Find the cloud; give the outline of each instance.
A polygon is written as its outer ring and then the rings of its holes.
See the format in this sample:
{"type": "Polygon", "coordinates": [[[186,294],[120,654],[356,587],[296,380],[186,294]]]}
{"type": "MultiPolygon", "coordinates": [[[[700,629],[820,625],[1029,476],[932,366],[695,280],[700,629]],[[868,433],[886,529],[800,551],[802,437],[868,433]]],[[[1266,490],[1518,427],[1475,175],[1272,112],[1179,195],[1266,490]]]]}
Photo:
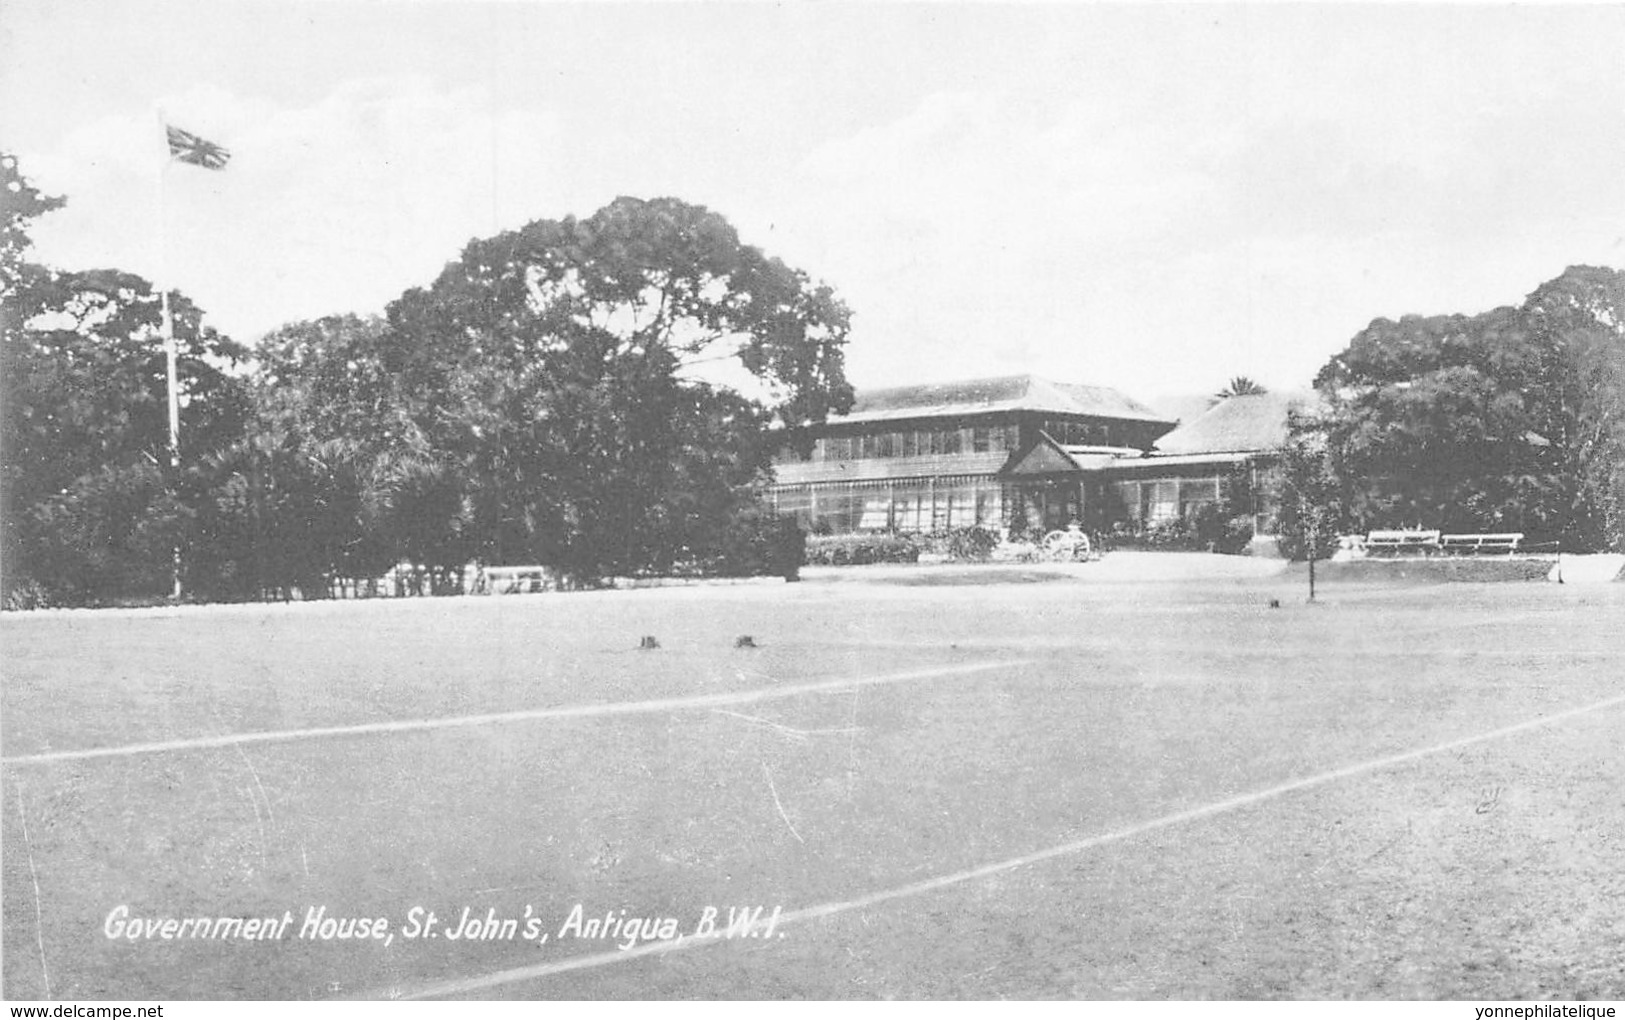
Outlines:
{"type": "MultiPolygon", "coordinates": [[[[1574,261],[1618,262],[1625,192],[1617,186],[1617,168],[1625,163],[1625,135],[1605,129],[1592,104],[1562,100],[1567,92],[1625,103],[1625,71],[1605,79],[1572,75],[1530,83],[1514,61],[1476,62],[1472,35],[1410,46],[1312,50],[1289,17],[1209,52],[1192,48],[1178,70],[1086,63],[1070,91],[966,90],[927,94],[902,115],[829,141],[809,153],[776,212],[784,251],[826,274],[856,310],[850,371],[862,381],[1030,371],[1151,391],[1176,384],[1206,390],[1241,372],[1286,388],[1303,384],[1323,361],[1374,316],[1479,309],[1512,302],[1574,261]]],[[[1560,58],[1557,48],[1531,43],[1545,66],[1560,58]]]]}
{"type": "Polygon", "coordinates": [[[208,88],[169,97],[162,104],[168,119],[232,150],[232,163],[220,174],[165,162],[156,118],[109,118],[69,134],[60,151],[25,160],[25,168],[39,167],[40,184],[68,195],[69,208],[41,222],[37,239],[41,260],[60,266],[118,265],[153,277],[166,269],[168,279],[215,313],[216,325],[244,339],[289,320],[334,312],[376,310],[409,286],[427,283],[473,236],[485,236],[528,219],[524,208],[555,174],[559,120],[552,114],[502,109],[485,87],[443,88],[427,77],[399,76],[349,81],[310,106],[281,106],[208,88]],[[165,175],[164,247],[159,250],[158,176],[165,175]]]}
{"type": "Polygon", "coordinates": [[[996,371],[1027,371],[1047,363],[1064,373],[1088,356],[1085,347],[1098,322],[1099,290],[1125,258],[1156,247],[1212,203],[1215,183],[1207,164],[1226,141],[1181,136],[1177,127],[1141,124],[1101,115],[1101,107],[1084,102],[1033,110],[1007,95],[944,93],[926,96],[913,111],[889,124],[874,126],[817,148],[805,161],[799,193],[820,196],[825,216],[803,216],[786,241],[825,269],[858,312],[853,351],[854,373],[914,378],[996,371]]]}
{"type": "MultiPolygon", "coordinates": [[[[742,32],[722,41],[676,14],[657,43],[645,14],[605,19],[549,11],[546,33],[517,13],[500,42],[462,16],[399,28],[400,48],[360,46],[380,32],[370,15],[349,24],[355,35],[298,32],[241,60],[254,75],[210,74],[237,89],[194,89],[166,97],[175,121],[234,150],[227,173],[172,169],[167,229],[171,277],[239,338],[300,316],[377,309],[406,287],[427,283],[469,238],[568,212],[586,215],[618,194],[674,195],[726,215],[744,239],[831,284],[855,311],[849,370],[859,384],[1024,371],[1117,385],[1130,392],[1211,391],[1238,372],[1282,388],[1296,386],[1374,316],[1480,309],[1515,301],[1572,262],[1620,263],[1625,139],[1606,114],[1625,105],[1625,66],[1617,58],[1617,10],[1245,4],[827,12],[802,19],[765,50],[742,32]],[[380,68],[435,71],[339,79],[380,68]]],[[[35,230],[43,261],[156,271],[155,119],[147,110],[88,123],[23,156],[24,171],[71,203],[35,230]]]]}

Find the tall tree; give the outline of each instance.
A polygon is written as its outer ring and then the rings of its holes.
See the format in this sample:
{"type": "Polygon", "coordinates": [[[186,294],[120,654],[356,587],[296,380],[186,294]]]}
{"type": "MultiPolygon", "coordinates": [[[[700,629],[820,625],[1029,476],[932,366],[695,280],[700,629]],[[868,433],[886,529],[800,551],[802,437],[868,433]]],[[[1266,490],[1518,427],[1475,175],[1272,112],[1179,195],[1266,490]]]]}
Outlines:
{"type": "Polygon", "coordinates": [[[422,547],[425,531],[453,528],[461,509],[454,506],[449,519],[427,519],[429,508],[419,498],[426,477],[435,473],[437,457],[403,409],[395,383],[382,364],[388,326],[382,319],[343,315],[285,325],[260,340],[255,380],[256,416],[253,439],[236,452],[232,468],[247,484],[252,530],[267,585],[308,591],[320,587],[313,578],[374,578],[422,547]],[[297,573],[276,565],[302,563],[297,573]]]}
{"type": "Polygon", "coordinates": [[[657,567],[691,554],[715,531],[713,515],[738,504],[766,477],[771,451],[763,430],[804,425],[851,406],[842,361],[850,314],[830,289],[742,242],[722,216],[676,200],[620,198],[585,220],[536,221],[519,230],[472,242],[430,288],[410,291],[389,307],[390,333],[382,361],[414,426],[461,469],[481,554],[493,560],[537,559],[584,573],[657,567]],[[739,387],[719,385],[729,372],[739,387]]]}
{"type": "Polygon", "coordinates": [[[1563,458],[1565,474],[1574,480],[1572,535],[1577,545],[1625,551],[1625,271],[1576,265],[1530,294],[1523,307],[1533,333],[1553,364],[1555,377],[1549,398],[1553,420],[1548,429],[1563,458]]]}
{"type": "Polygon", "coordinates": [[[1577,267],[1538,289],[1524,305],[1478,314],[1375,320],[1322,368],[1314,382],[1333,413],[1321,424],[1328,467],[1337,481],[1343,526],[1358,528],[1417,525],[1464,531],[1515,530],[1574,547],[1594,548],[1621,542],[1619,469],[1624,445],[1616,411],[1625,373],[1625,349],[1619,324],[1625,316],[1625,272],[1577,267]]]}
{"type": "Polygon", "coordinates": [[[25,272],[27,250],[32,244],[27,230],[32,220],[65,204],[62,197],[44,195],[23,175],[15,155],[0,150],[0,298],[9,301],[25,272]]]}
{"type": "MultiPolygon", "coordinates": [[[[182,477],[170,469],[165,356],[159,296],[144,278],[118,270],[57,272],[20,261],[7,297],[8,320],[0,353],[0,430],[4,436],[4,476],[8,587],[27,574],[71,600],[160,585],[170,571],[169,548],[193,546],[209,537],[194,534],[182,477]]],[[[180,350],[183,452],[191,466],[240,437],[248,411],[247,391],[229,369],[247,352],[202,323],[202,312],[182,294],[171,294],[175,334],[180,350]]]]}
{"type": "Polygon", "coordinates": [[[1326,558],[1335,547],[1338,533],[1356,525],[1346,502],[1348,486],[1343,485],[1334,449],[1333,433],[1339,417],[1333,412],[1289,410],[1288,415],[1288,440],[1282,448],[1279,473],[1270,484],[1278,498],[1281,551],[1293,559],[1326,558]]]}
{"type": "Polygon", "coordinates": [[[12,462],[18,448],[17,423],[10,412],[18,392],[11,371],[13,346],[21,343],[22,326],[16,307],[16,295],[24,282],[45,272],[44,268],[29,262],[26,255],[31,244],[28,229],[33,219],[65,204],[63,198],[44,195],[24,176],[14,154],[0,151],[0,357],[6,360],[0,367],[0,456],[0,597],[9,599],[14,586],[23,580],[18,566],[22,550],[18,516],[27,504],[19,499],[15,485],[23,478],[12,462]]]}

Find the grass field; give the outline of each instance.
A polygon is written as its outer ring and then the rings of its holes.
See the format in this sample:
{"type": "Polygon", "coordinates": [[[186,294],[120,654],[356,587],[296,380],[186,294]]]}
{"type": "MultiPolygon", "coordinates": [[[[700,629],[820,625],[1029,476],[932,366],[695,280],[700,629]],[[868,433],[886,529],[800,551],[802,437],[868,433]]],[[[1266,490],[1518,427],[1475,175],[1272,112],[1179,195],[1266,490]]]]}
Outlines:
{"type": "Polygon", "coordinates": [[[3,617],[3,980],[7,998],[608,997],[1623,998],[1625,987],[1625,585],[1333,583],[1309,606],[1300,574],[1199,577],[1127,569],[1128,553],[1062,571],[910,569],[829,572],[802,582],[518,597],[24,614],[3,617]],[[277,939],[108,938],[108,915],[122,904],[132,919],[294,918],[277,939]],[[577,903],[589,917],[676,919],[632,948],[566,925],[577,903]],[[763,906],[762,923],[750,938],[695,938],[705,908],[763,906]],[[300,938],[308,909],[330,918],[387,918],[382,939],[300,938]],[[449,938],[464,909],[517,922],[514,938],[449,938]]]}

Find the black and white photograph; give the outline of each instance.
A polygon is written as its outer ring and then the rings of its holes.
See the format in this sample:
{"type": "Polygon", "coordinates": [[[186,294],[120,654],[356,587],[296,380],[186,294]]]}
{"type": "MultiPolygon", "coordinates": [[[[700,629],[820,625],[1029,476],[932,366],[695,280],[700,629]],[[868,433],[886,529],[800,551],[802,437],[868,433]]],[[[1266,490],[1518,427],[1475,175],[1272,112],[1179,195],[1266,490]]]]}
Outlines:
{"type": "Polygon", "coordinates": [[[1625,973],[1625,5],[1534,3],[544,2],[540,0],[4,0],[0,18],[0,993],[14,1016],[187,1017],[201,1003],[597,1000],[672,1002],[1089,1000],[1211,1016],[1217,1002],[1422,1003],[1459,1020],[1617,1017],[1625,973]]]}

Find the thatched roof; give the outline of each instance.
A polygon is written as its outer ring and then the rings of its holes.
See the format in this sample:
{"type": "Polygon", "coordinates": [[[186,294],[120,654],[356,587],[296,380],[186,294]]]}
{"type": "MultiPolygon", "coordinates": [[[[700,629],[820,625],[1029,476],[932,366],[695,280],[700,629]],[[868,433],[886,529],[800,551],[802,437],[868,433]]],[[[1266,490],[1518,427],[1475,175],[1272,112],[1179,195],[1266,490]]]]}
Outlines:
{"type": "Polygon", "coordinates": [[[1005,411],[1032,411],[1139,421],[1170,422],[1154,410],[1108,387],[1058,383],[1027,374],[935,384],[860,391],[849,415],[831,418],[830,424],[978,414],[1005,411]]]}

